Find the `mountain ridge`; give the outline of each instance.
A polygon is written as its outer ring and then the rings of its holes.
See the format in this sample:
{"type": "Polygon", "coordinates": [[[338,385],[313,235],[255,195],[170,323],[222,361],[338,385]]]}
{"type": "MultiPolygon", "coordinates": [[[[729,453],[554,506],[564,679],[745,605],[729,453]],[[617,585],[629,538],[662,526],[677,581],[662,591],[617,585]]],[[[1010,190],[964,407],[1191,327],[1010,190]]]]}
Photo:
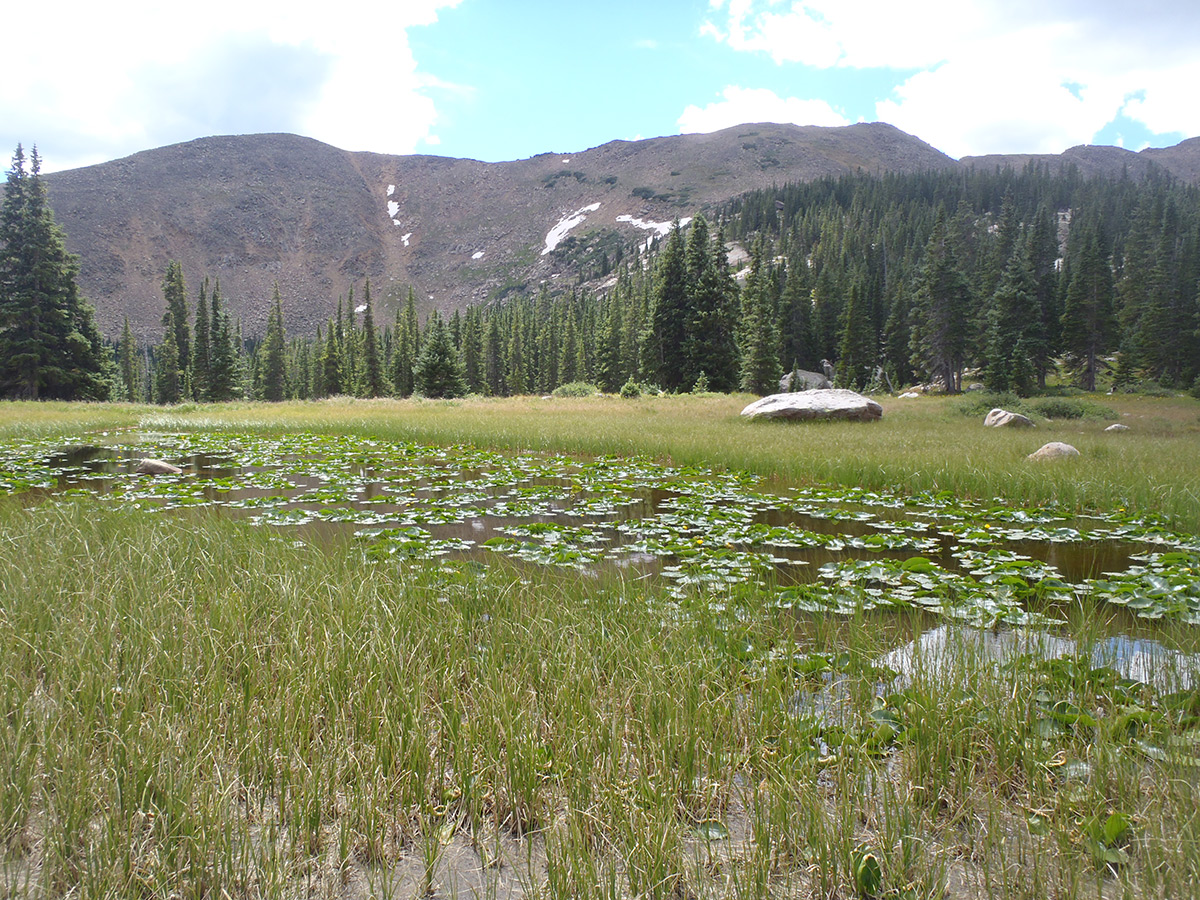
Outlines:
{"type": "Polygon", "coordinates": [[[45,176],[55,217],[67,234],[68,249],[81,256],[80,283],[106,335],[118,335],[126,316],[141,341],[158,341],[163,304],[160,284],[169,260],[182,262],[193,304],[200,277],[219,280],[223,297],[249,334],[262,334],[274,283],[279,282],[289,333],[311,334],[335,312],[338,301],[370,280],[377,322],[387,321],[412,287],[422,310],[452,311],[521,291],[575,281],[682,218],[713,208],[746,191],[841,174],[899,172],[1041,163],[1076,164],[1084,175],[1144,175],[1154,163],[1190,181],[1200,180],[1200,138],[1141,155],[1111,147],[1077,147],[1057,156],[1017,155],[952,158],[889,124],[869,123],[835,127],[746,124],[714,133],[609,142],[583,151],[545,154],[507,162],[347,151],[299,135],[277,134],[208,137],[134,154],[121,159],[45,176]]]}

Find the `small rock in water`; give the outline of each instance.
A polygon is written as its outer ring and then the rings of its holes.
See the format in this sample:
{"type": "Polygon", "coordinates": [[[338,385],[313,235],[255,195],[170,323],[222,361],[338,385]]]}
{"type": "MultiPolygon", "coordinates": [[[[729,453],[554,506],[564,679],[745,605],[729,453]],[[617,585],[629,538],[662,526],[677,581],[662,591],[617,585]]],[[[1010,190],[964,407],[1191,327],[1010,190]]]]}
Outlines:
{"type": "Polygon", "coordinates": [[[1034,461],[1071,457],[1076,457],[1080,455],[1079,451],[1071,445],[1061,442],[1051,442],[1044,445],[1026,458],[1034,461]]]}
{"type": "Polygon", "coordinates": [[[150,475],[178,474],[182,474],[182,469],[164,461],[151,458],[146,458],[139,461],[135,469],[137,474],[150,475]]]}

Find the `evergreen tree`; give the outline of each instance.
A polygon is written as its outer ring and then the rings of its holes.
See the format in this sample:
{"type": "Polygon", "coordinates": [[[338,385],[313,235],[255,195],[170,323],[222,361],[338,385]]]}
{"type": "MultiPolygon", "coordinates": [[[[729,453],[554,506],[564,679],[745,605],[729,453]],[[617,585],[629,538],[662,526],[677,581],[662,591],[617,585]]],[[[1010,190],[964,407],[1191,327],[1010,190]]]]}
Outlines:
{"type": "Polygon", "coordinates": [[[64,234],[55,223],[40,172],[40,161],[35,147],[27,173],[23,149],[18,144],[9,173],[0,210],[0,397],[23,399],[108,399],[112,359],[94,322],[92,309],[78,293],[76,258],[66,251],[64,234]]]}
{"type": "Polygon", "coordinates": [[[1028,396],[1034,390],[1036,375],[1036,361],[1048,357],[1041,310],[1037,295],[1037,284],[1029,259],[1027,242],[1021,241],[1014,244],[1011,257],[998,284],[990,305],[987,322],[984,381],[993,391],[1011,391],[1021,396],[1028,396]]]}
{"type": "Polygon", "coordinates": [[[138,373],[138,360],[137,349],[128,318],[125,317],[118,351],[120,379],[122,394],[121,399],[132,402],[136,402],[142,399],[140,395],[138,373]]]}
{"type": "Polygon", "coordinates": [[[736,335],[737,288],[724,265],[725,247],[722,233],[711,239],[707,222],[703,216],[697,216],[691,226],[685,253],[686,293],[686,328],[683,340],[683,369],[680,375],[681,386],[688,390],[693,387],[701,372],[705,373],[710,388],[719,391],[732,391],[737,385],[739,362],[736,335]]]}
{"type": "Polygon", "coordinates": [[[390,390],[384,374],[377,334],[373,319],[369,280],[365,283],[364,294],[363,372],[361,396],[372,398],[384,396],[390,390]]]}
{"type": "Polygon", "coordinates": [[[665,390],[674,391],[690,388],[692,383],[686,381],[686,373],[691,369],[684,351],[690,312],[688,307],[689,294],[684,245],[680,224],[677,219],[667,240],[666,246],[657,262],[650,325],[643,349],[643,365],[647,373],[665,390]]]}
{"type": "Polygon", "coordinates": [[[504,376],[505,366],[506,348],[501,331],[498,316],[489,316],[484,348],[484,381],[485,393],[492,396],[501,396],[507,393],[504,376]]]}
{"type": "Polygon", "coordinates": [[[837,380],[839,385],[855,390],[862,390],[872,381],[876,364],[877,355],[869,308],[866,304],[861,279],[856,279],[851,286],[843,312],[844,321],[839,351],[837,380]]]}
{"type": "Polygon", "coordinates": [[[1094,230],[1089,230],[1082,242],[1082,249],[1072,268],[1062,319],[1062,333],[1064,349],[1076,359],[1081,386],[1086,390],[1095,391],[1099,357],[1108,350],[1114,338],[1116,322],[1113,311],[1113,287],[1111,269],[1094,230]]]}
{"type": "Polygon", "coordinates": [[[607,312],[600,334],[596,357],[597,370],[596,375],[598,386],[605,392],[616,393],[627,378],[621,367],[622,303],[619,297],[614,297],[608,305],[607,312]]]}
{"type": "Polygon", "coordinates": [[[508,395],[521,395],[526,393],[527,389],[525,342],[523,332],[523,317],[515,314],[511,320],[511,334],[507,350],[505,365],[505,383],[508,395]]]}
{"type": "Polygon", "coordinates": [[[484,363],[484,338],[480,307],[473,307],[468,310],[464,324],[462,354],[464,365],[464,375],[469,393],[480,394],[485,392],[483,367],[484,363]]]}
{"type": "Polygon", "coordinates": [[[924,266],[918,279],[911,320],[911,343],[914,363],[934,378],[940,379],[946,391],[953,392],[961,390],[961,373],[965,364],[970,336],[968,321],[970,306],[970,288],[966,277],[959,266],[957,240],[948,223],[945,207],[939,207],[935,224],[926,248],[924,266]]]}
{"type": "Polygon", "coordinates": [[[343,393],[343,387],[341,353],[337,338],[337,331],[335,323],[331,320],[327,329],[325,343],[319,360],[324,396],[333,396],[343,393]]]}
{"type": "Polygon", "coordinates": [[[225,402],[240,397],[239,380],[238,352],[229,316],[222,311],[219,282],[214,284],[210,297],[211,313],[209,317],[210,331],[209,400],[215,402],[225,402]]]}
{"type": "Polygon", "coordinates": [[[192,351],[190,384],[192,395],[197,402],[209,399],[210,391],[210,368],[211,334],[207,293],[207,278],[201,284],[196,307],[195,322],[195,339],[192,351]]]}
{"type": "Polygon", "coordinates": [[[168,264],[162,287],[166,308],[163,318],[163,326],[166,328],[167,312],[170,313],[175,333],[175,342],[179,355],[179,368],[185,375],[189,372],[191,363],[191,343],[188,322],[188,314],[185,284],[181,264],[175,260],[168,264]]]}
{"type": "Polygon", "coordinates": [[[911,308],[907,289],[901,287],[893,299],[884,329],[883,350],[885,368],[895,380],[897,385],[908,384],[913,380],[910,345],[911,340],[910,321],[911,308]]]}
{"type": "Polygon", "coordinates": [[[786,367],[799,368],[812,371],[819,367],[820,356],[815,355],[816,336],[813,325],[813,311],[812,290],[809,284],[807,262],[801,257],[794,255],[787,267],[786,278],[780,306],[781,358],[786,367]]]}
{"type": "Polygon", "coordinates": [[[176,339],[172,312],[169,308],[164,315],[164,336],[155,353],[155,402],[159,404],[177,404],[182,396],[183,381],[176,339]]]}
{"type": "Polygon", "coordinates": [[[740,351],[741,359],[740,387],[743,391],[764,395],[778,392],[783,367],[779,364],[777,323],[770,301],[770,274],[764,261],[765,251],[761,237],[756,244],[752,256],[751,270],[742,295],[742,309],[740,351]]]}
{"type": "Polygon", "coordinates": [[[414,292],[410,286],[402,314],[398,309],[395,327],[395,349],[393,359],[393,383],[396,394],[401,397],[411,396],[415,387],[413,371],[419,350],[419,333],[414,292]]]}
{"type": "Polygon", "coordinates": [[[416,391],[427,397],[438,398],[462,397],[466,392],[466,386],[461,360],[453,344],[449,328],[436,310],[430,321],[415,368],[416,391]]]}
{"type": "Polygon", "coordinates": [[[1032,359],[1039,387],[1045,387],[1047,373],[1054,370],[1054,359],[1060,343],[1062,304],[1058,278],[1059,250],[1055,218],[1048,206],[1043,203],[1039,208],[1028,234],[1027,243],[1028,258],[1036,286],[1035,290],[1045,343],[1041,354],[1032,359]]]}
{"type": "Polygon", "coordinates": [[[262,399],[271,402],[280,402],[287,397],[287,378],[285,356],[285,332],[280,291],[277,282],[274,287],[271,312],[268,319],[266,334],[259,351],[258,373],[259,393],[262,399]]]}

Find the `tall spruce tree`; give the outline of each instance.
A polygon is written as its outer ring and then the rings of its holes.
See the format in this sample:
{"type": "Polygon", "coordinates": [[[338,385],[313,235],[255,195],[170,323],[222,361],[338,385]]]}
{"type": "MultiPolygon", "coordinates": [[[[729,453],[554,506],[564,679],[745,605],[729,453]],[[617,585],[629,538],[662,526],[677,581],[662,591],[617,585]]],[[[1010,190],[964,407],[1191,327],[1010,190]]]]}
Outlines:
{"type": "Polygon", "coordinates": [[[384,374],[382,356],[373,317],[369,279],[364,288],[363,354],[363,375],[361,381],[360,395],[369,398],[382,397],[390,391],[384,374]]]}
{"type": "Polygon", "coordinates": [[[435,311],[429,323],[416,364],[414,375],[417,392],[430,398],[450,398],[464,396],[467,390],[461,360],[457,351],[454,347],[449,328],[439,314],[435,311]]]}
{"type": "Polygon", "coordinates": [[[1114,339],[1116,321],[1113,311],[1113,288],[1112,275],[1108,259],[1101,248],[1099,238],[1094,229],[1089,229],[1083,237],[1081,249],[1072,266],[1062,318],[1062,337],[1064,349],[1074,360],[1081,387],[1090,391],[1095,391],[1100,355],[1111,348],[1114,339]]]}
{"type": "Polygon", "coordinates": [[[127,317],[125,317],[118,353],[118,361],[122,400],[133,402],[141,401],[138,373],[138,357],[136,343],[127,317]]]}
{"type": "Polygon", "coordinates": [[[684,380],[691,369],[685,354],[685,345],[690,314],[688,282],[684,243],[680,222],[676,220],[657,264],[650,324],[643,351],[644,369],[664,390],[677,391],[692,386],[684,380]]]}
{"type": "Polygon", "coordinates": [[[741,360],[740,387],[743,391],[764,395],[778,392],[783,367],[779,362],[777,321],[771,301],[771,274],[765,259],[766,250],[762,238],[756,242],[752,256],[751,270],[742,294],[742,310],[740,326],[740,354],[741,360]]]}
{"type": "Polygon", "coordinates": [[[155,350],[155,366],[154,397],[156,404],[177,404],[182,398],[183,382],[172,312],[168,307],[163,319],[164,335],[162,341],[155,350]]]}
{"type": "Polygon", "coordinates": [[[209,399],[210,391],[210,363],[211,343],[210,312],[207,299],[208,282],[206,277],[202,282],[197,300],[195,318],[195,338],[192,350],[190,384],[192,395],[195,400],[202,401],[209,399]]]}
{"type": "Polygon", "coordinates": [[[185,384],[191,364],[191,343],[186,295],[186,287],[181,264],[175,260],[168,264],[162,285],[162,290],[166,306],[163,318],[163,326],[166,327],[168,311],[173,323],[175,342],[179,356],[179,368],[184,374],[185,384]]]}
{"type": "Polygon", "coordinates": [[[281,296],[277,282],[274,287],[271,311],[269,315],[265,337],[259,351],[258,377],[259,385],[259,394],[263,400],[270,402],[280,402],[286,398],[288,387],[285,350],[286,339],[281,296]]]}
{"type": "Polygon", "coordinates": [[[736,312],[737,288],[722,262],[725,252],[722,236],[711,237],[706,219],[701,215],[692,222],[687,242],[685,260],[687,312],[683,343],[685,367],[681,374],[682,387],[690,390],[703,372],[711,390],[728,391],[736,388],[739,362],[736,335],[736,312]]]}
{"type": "Polygon", "coordinates": [[[911,345],[915,365],[942,383],[947,392],[961,391],[961,374],[966,362],[971,333],[969,323],[971,293],[968,280],[960,267],[957,236],[949,224],[945,208],[939,205],[934,226],[926,248],[923,268],[918,278],[911,318],[911,345]]]}
{"type": "Polygon", "coordinates": [[[54,220],[40,172],[40,160],[34,147],[27,172],[23,148],[18,145],[9,171],[0,210],[0,397],[23,399],[108,399],[113,364],[111,355],[95,325],[91,307],[79,294],[77,284],[78,264],[75,257],[66,252],[64,235],[54,220]]]}
{"type": "Polygon", "coordinates": [[[864,389],[872,380],[878,356],[874,332],[861,278],[856,278],[851,283],[849,294],[844,307],[842,335],[839,350],[837,380],[839,385],[856,390],[864,389]]]}
{"type": "Polygon", "coordinates": [[[215,402],[225,402],[241,396],[238,347],[229,316],[222,308],[219,282],[215,282],[210,297],[211,312],[209,317],[210,335],[209,400],[215,402]]]}
{"type": "Polygon", "coordinates": [[[997,285],[986,319],[984,381],[991,390],[1009,391],[1027,397],[1034,390],[1037,374],[1036,361],[1047,358],[1047,339],[1037,294],[1037,283],[1029,257],[1028,243],[1023,240],[1013,242],[1011,257],[997,285]]]}

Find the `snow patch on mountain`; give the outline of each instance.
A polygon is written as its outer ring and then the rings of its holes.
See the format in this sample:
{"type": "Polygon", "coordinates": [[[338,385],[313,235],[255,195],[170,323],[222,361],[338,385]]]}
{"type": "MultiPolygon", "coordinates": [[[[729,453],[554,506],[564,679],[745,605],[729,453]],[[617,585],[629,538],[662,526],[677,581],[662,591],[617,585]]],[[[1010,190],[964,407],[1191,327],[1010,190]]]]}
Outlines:
{"type": "Polygon", "coordinates": [[[472,254],[472,260],[478,260],[483,258],[486,251],[480,250],[472,254]]]}
{"type": "Polygon", "coordinates": [[[601,204],[597,202],[584,207],[561,219],[547,234],[545,240],[545,246],[542,252],[543,256],[553,251],[572,229],[586,220],[588,214],[596,211],[600,208],[601,204]]]}
{"type": "Polygon", "coordinates": [[[386,195],[390,197],[393,195],[395,188],[395,184],[390,184],[387,186],[386,195]]]}
{"type": "Polygon", "coordinates": [[[399,203],[395,201],[388,201],[387,205],[389,217],[395,221],[396,217],[398,214],[400,207],[399,203]]]}
{"type": "MultiPolygon", "coordinates": [[[[403,246],[408,247],[413,233],[409,232],[401,236],[401,239],[403,243],[403,246]]],[[[395,223],[398,225],[401,223],[397,222],[395,223]]]]}
{"type": "MultiPolygon", "coordinates": [[[[648,250],[655,236],[662,237],[666,236],[674,226],[674,222],[657,222],[636,218],[630,215],[621,215],[616,217],[616,222],[629,224],[638,229],[653,232],[642,247],[643,251],[648,250]]],[[[681,228],[692,222],[692,217],[685,217],[678,220],[681,228]]]]}

